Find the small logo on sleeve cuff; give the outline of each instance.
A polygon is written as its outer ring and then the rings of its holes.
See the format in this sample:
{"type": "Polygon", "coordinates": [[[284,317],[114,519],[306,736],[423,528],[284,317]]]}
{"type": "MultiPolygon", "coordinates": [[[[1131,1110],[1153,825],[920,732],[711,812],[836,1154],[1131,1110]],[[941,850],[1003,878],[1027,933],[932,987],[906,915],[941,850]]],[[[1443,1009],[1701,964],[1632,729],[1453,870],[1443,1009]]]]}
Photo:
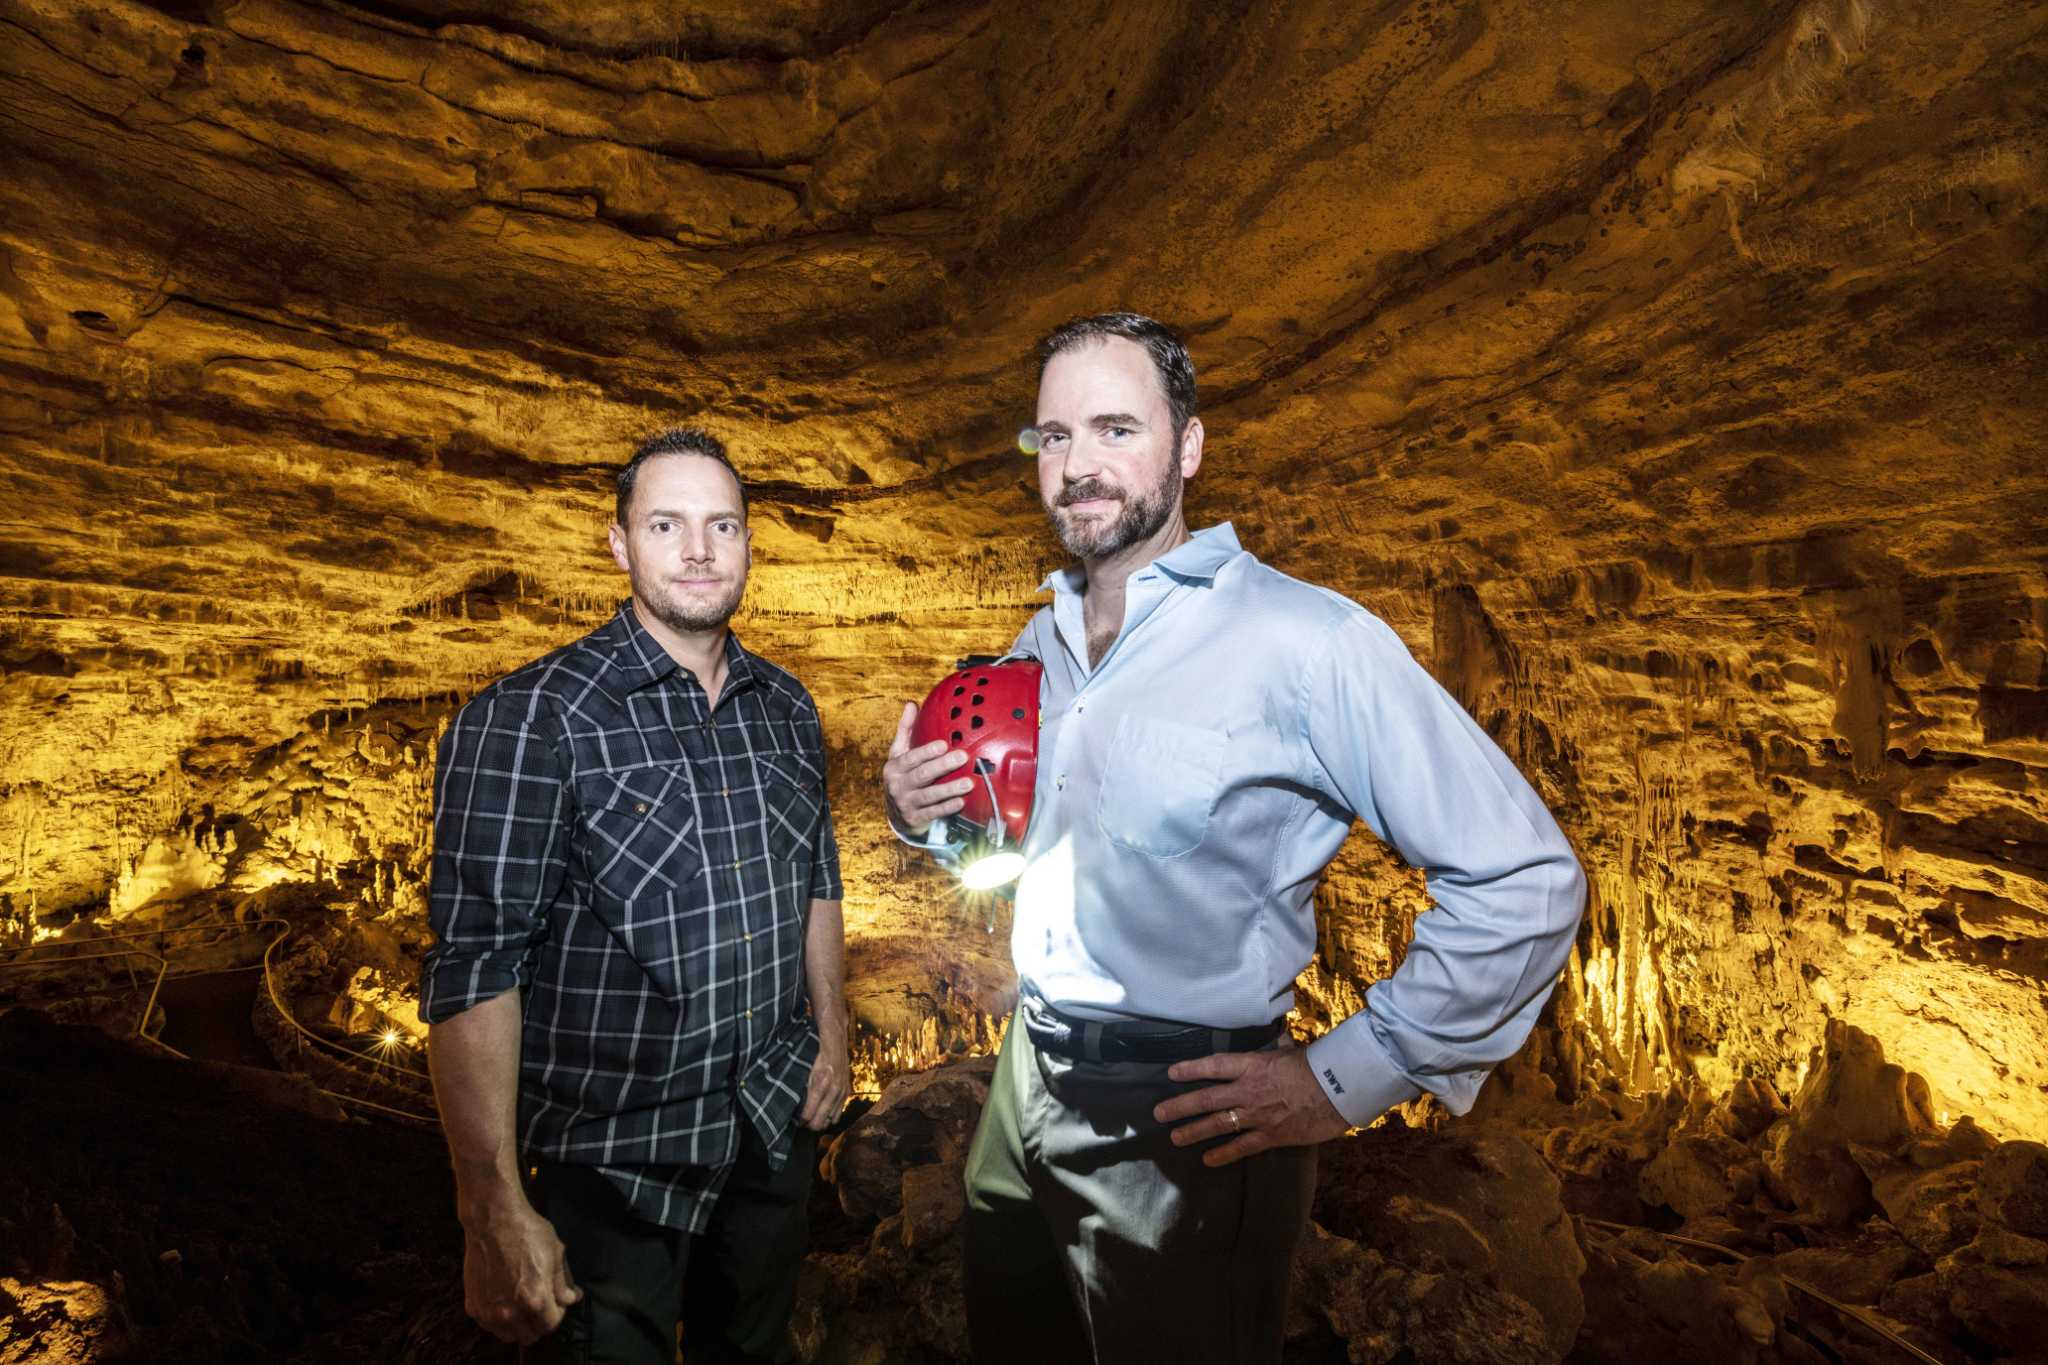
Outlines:
{"type": "Polygon", "coordinates": [[[1322,1074],[1333,1094],[1342,1094],[1346,1092],[1332,1069],[1326,1068],[1322,1074]]]}

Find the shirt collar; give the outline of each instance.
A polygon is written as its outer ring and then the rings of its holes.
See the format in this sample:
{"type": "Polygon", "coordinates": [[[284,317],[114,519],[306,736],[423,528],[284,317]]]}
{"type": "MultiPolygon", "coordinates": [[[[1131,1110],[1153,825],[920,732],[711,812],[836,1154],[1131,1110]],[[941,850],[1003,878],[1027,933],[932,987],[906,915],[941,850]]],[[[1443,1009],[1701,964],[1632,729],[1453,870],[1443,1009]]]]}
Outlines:
{"type": "MultiPolygon", "coordinates": [[[[614,660],[621,673],[623,691],[629,693],[667,678],[681,667],[640,623],[630,598],[622,602],[613,623],[615,630],[614,660]]],[[[735,633],[728,630],[725,652],[727,679],[721,695],[729,694],[755,681],[751,654],[742,647],[735,633]]]]}
{"type": "MultiPolygon", "coordinates": [[[[1191,582],[1211,582],[1223,565],[1243,551],[1231,523],[1225,522],[1193,532],[1188,541],[1156,559],[1147,567],[1160,569],[1180,580],[1191,582]]],[[[1041,590],[1062,594],[1077,594],[1086,588],[1086,576],[1084,567],[1077,564],[1052,572],[1040,585],[1041,590]]]]}

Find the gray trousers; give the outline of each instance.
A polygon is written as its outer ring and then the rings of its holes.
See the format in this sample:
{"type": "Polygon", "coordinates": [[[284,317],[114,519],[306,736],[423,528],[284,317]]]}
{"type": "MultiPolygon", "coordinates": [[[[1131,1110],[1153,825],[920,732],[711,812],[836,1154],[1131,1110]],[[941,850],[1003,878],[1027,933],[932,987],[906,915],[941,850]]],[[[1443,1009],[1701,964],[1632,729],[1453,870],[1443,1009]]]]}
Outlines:
{"type": "Polygon", "coordinates": [[[1199,1159],[1208,1143],[1177,1149],[1150,1110],[1163,1099],[1200,1087],[1168,1080],[1166,1064],[1079,1062],[1042,1052],[1031,1044],[1022,1018],[1027,1002],[1012,1020],[968,1156],[965,1273],[970,1337],[978,1365],[1031,1361],[1031,1365],[1130,1365],[1168,1360],[1235,1365],[1276,1365],[1281,1356],[1291,1262],[1305,1228],[1315,1176],[1315,1147],[1283,1147],[1213,1170],[1199,1159]]]}

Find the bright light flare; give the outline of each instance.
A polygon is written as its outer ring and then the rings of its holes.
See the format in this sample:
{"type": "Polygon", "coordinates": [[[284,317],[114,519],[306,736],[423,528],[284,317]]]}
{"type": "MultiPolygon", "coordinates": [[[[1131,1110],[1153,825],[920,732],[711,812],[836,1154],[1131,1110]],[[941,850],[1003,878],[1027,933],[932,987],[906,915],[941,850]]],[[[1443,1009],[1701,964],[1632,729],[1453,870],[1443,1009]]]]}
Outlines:
{"type": "Polygon", "coordinates": [[[1039,453],[1042,443],[1041,432],[1034,426],[1026,426],[1019,431],[1017,438],[1017,447],[1023,454],[1034,456],[1039,453]]]}
{"type": "Polygon", "coordinates": [[[966,866],[961,873],[961,882],[970,890],[982,892],[993,890],[1015,880],[1025,868],[1026,861],[1021,853],[1013,851],[990,853],[966,866]]]}

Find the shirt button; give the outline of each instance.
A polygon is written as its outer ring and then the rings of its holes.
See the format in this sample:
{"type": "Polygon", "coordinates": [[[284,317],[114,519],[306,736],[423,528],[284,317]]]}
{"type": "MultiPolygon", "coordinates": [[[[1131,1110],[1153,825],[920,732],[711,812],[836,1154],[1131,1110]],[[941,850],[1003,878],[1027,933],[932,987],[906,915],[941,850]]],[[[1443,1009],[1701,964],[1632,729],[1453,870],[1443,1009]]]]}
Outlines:
{"type": "Polygon", "coordinates": [[[750,943],[753,937],[751,933],[748,932],[743,934],[743,941],[750,943]]]}
{"type": "Polygon", "coordinates": [[[1085,711],[1085,702],[1077,702],[1074,708],[1077,714],[1085,711]]]}
{"type": "Polygon", "coordinates": [[[1056,777],[1056,790],[1064,790],[1067,780],[1066,775],[1062,774],[1056,777]]]}
{"type": "Polygon", "coordinates": [[[735,860],[732,865],[734,870],[738,870],[742,866],[741,860],[735,860]]]}
{"type": "Polygon", "coordinates": [[[725,787],[721,789],[721,795],[729,797],[730,795],[730,787],[725,787]]]}
{"type": "Polygon", "coordinates": [[[752,1018],[754,1013],[752,1009],[748,1009],[744,1011],[744,1017],[748,1019],[752,1018]]]}
{"type": "Polygon", "coordinates": [[[649,808],[646,802],[636,803],[634,808],[636,813],[645,814],[649,808]]]}

